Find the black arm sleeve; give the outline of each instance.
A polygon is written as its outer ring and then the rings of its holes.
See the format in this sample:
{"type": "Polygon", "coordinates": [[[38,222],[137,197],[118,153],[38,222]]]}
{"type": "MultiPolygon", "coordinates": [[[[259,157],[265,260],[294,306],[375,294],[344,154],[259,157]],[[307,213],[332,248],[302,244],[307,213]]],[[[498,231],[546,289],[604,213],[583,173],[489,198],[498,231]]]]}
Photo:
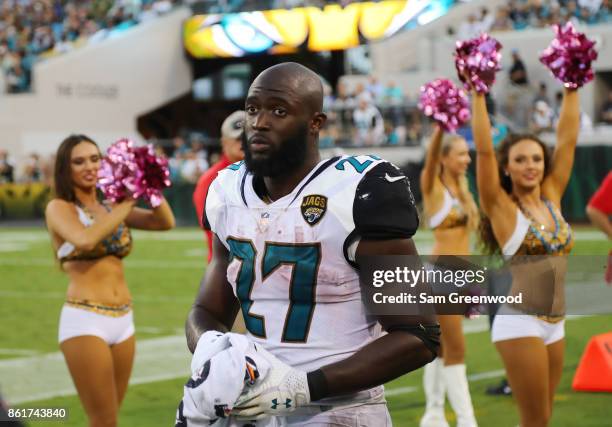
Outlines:
{"type": "Polygon", "coordinates": [[[353,206],[353,216],[355,224],[355,234],[361,238],[378,240],[387,239],[410,238],[415,234],[419,224],[419,219],[409,181],[403,172],[389,162],[383,162],[371,169],[362,179],[358,185],[353,206]]]}

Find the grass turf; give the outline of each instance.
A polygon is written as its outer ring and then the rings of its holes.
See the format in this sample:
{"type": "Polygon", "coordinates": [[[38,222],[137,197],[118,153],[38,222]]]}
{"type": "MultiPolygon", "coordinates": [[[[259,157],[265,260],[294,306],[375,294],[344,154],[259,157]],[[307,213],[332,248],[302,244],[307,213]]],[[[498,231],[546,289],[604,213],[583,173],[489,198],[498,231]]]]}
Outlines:
{"type": "MultiPolygon", "coordinates": [[[[1,349],[15,349],[37,353],[54,352],[58,350],[56,339],[57,322],[64,298],[66,278],[53,262],[50,245],[43,229],[2,229],[0,233],[2,256],[0,260],[0,318],[3,322],[3,331],[0,340],[0,359],[17,357],[1,349]]],[[[180,333],[205,266],[205,254],[201,231],[194,229],[182,229],[165,234],[135,233],[135,250],[126,261],[126,274],[134,299],[136,318],[137,340],[180,333]]],[[[593,316],[568,321],[566,325],[567,347],[562,381],[557,393],[552,426],[604,426],[609,422],[610,395],[572,392],[571,386],[572,377],[586,343],[591,336],[611,330],[612,316],[593,316]]],[[[130,386],[121,411],[120,426],[167,426],[173,424],[174,414],[185,378],[130,386]]],[[[512,398],[485,396],[484,391],[487,385],[497,382],[499,377],[471,382],[470,386],[477,417],[481,426],[515,426],[519,420],[512,398]]],[[[395,426],[416,426],[424,407],[424,396],[421,389],[421,371],[407,375],[388,384],[387,391],[415,387],[415,391],[387,397],[395,426]]],[[[492,372],[503,367],[486,331],[467,335],[467,361],[469,374],[492,372]]],[[[69,396],[22,404],[18,407],[67,407],[71,411],[67,422],[29,423],[33,425],[84,426],[86,421],[77,396],[69,396]]],[[[573,254],[607,254],[610,244],[596,233],[588,233],[588,239],[577,239],[573,254]]],[[[416,239],[417,247],[431,245],[431,234],[420,231],[416,239]]],[[[453,413],[447,405],[447,418],[453,420],[453,413]]]]}

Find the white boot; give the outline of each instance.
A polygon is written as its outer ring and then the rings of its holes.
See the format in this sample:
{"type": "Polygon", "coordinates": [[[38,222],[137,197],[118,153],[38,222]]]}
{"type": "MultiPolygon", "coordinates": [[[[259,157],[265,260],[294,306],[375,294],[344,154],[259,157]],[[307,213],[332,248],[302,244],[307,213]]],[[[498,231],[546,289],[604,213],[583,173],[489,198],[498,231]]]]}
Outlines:
{"type": "Polygon", "coordinates": [[[456,365],[444,366],[442,370],[447,395],[450,403],[457,417],[457,427],[477,427],[477,423],[475,418],[466,375],[466,364],[458,364],[456,365]]]}
{"type": "Polygon", "coordinates": [[[442,370],[444,366],[442,358],[438,358],[424,366],[423,384],[426,397],[426,411],[420,421],[419,427],[450,427],[445,418],[444,410],[445,396],[445,392],[444,381],[442,375],[442,370]]]}

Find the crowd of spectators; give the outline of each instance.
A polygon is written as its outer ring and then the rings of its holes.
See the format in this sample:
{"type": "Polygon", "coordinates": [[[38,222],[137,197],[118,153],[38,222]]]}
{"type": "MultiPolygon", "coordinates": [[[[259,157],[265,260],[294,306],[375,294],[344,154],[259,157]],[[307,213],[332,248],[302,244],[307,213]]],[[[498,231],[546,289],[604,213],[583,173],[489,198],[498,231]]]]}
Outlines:
{"type": "MultiPolygon", "coordinates": [[[[559,119],[563,95],[562,91],[556,91],[553,98],[549,97],[547,86],[544,82],[540,82],[536,91],[526,84],[522,92],[509,91],[505,99],[506,103],[502,105],[504,113],[512,120],[513,127],[518,130],[525,130],[535,134],[547,132],[554,132],[559,119]],[[520,95],[525,99],[519,100],[515,99],[520,95]]],[[[606,108],[612,109],[612,102],[603,104],[597,113],[595,120],[602,125],[608,125],[612,124],[612,114],[606,116],[606,108]]],[[[592,131],[594,126],[594,121],[587,113],[583,111],[580,116],[580,127],[581,131],[586,132],[592,131]]],[[[612,94],[611,94],[608,100],[612,101],[612,94]]]]}
{"type": "MultiPolygon", "coordinates": [[[[194,137],[190,138],[190,143],[187,143],[183,137],[178,137],[166,142],[154,141],[157,153],[168,158],[171,177],[172,182],[183,182],[195,184],[200,175],[206,171],[210,165],[218,160],[218,150],[206,150],[201,139],[194,137]]],[[[0,149],[0,184],[11,183],[31,183],[40,182],[48,184],[52,183],[55,155],[43,156],[34,152],[17,161],[11,156],[7,150],[0,149]]]]}
{"type": "MultiPolygon", "coordinates": [[[[506,89],[502,104],[502,112],[512,121],[515,128],[521,130],[527,130],[533,133],[549,132],[555,129],[559,116],[563,96],[561,91],[557,91],[552,99],[549,95],[547,85],[543,81],[537,84],[529,79],[528,71],[517,49],[512,49],[512,63],[507,72],[510,84],[506,89]]],[[[595,123],[603,125],[612,125],[612,90],[605,100],[596,110],[594,119],[583,111],[580,118],[582,131],[589,131],[593,129],[595,123]]]]}
{"type": "MultiPolygon", "coordinates": [[[[7,93],[21,93],[30,91],[32,67],[36,61],[67,52],[84,45],[95,43],[116,35],[136,24],[149,21],[169,11],[177,4],[189,4],[200,13],[221,13],[278,8],[287,8],[305,6],[324,6],[329,1],[315,0],[232,0],[210,1],[186,0],[3,0],[0,4],[0,79],[4,78],[4,88],[7,93]]],[[[345,0],[337,3],[348,5],[352,0],[345,0]]]]}
{"type": "Polygon", "coordinates": [[[498,7],[494,15],[485,6],[481,9],[479,14],[470,14],[467,19],[457,29],[449,28],[449,35],[456,35],[461,39],[476,37],[480,32],[487,32],[521,30],[527,28],[541,28],[560,23],[571,22],[575,25],[583,24],[590,25],[602,23],[608,23],[612,21],[612,2],[608,0],[510,0],[504,5],[498,7]]]}
{"type": "Polygon", "coordinates": [[[328,85],[325,89],[324,108],[328,116],[327,124],[320,137],[322,147],[347,146],[372,146],[385,144],[396,145],[416,145],[421,138],[422,130],[421,114],[416,106],[416,100],[411,98],[394,82],[383,85],[373,76],[369,76],[367,84],[356,84],[353,91],[349,91],[347,85],[342,82],[338,83],[335,96],[328,85]]]}
{"type": "MultiPolygon", "coordinates": [[[[554,132],[559,119],[563,95],[562,91],[556,91],[553,101],[549,99],[547,93],[545,83],[540,83],[540,89],[534,98],[531,105],[528,129],[532,133],[537,134],[545,132],[554,132]]],[[[593,131],[594,126],[594,121],[586,112],[582,111],[580,115],[580,131],[585,132],[593,131]]],[[[598,112],[596,119],[597,122],[603,125],[611,125],[612,121],[606,121],[605,106],[598,112]]]]}
{"type": "MultiPolygon", "coordinates": [[[[424,133],[428,132],[427,123],[422,114],[393,82],[385,86],[379,84],[375,78],[371,77],[368,85],[356,84],[354,92],[349,93],[344,84],[339,83],[337,96],[333,96],[327,87],[324,106],[329,121],[320,134],[320,148],[368,146],[420,145],[424,133]]],[[[218,161],[220,154],[219,144],[214,139],[204,138],[200,133],[191,133],[165,141],[152,140],[158,153],[168,158],[171,180],[175,183],[186,183],[195,184],[200,176],[213,164],[218,161]]],[[[16,165],[5,150],[0,149],[0,184],[18,182],[26,183],[39,182],[50,184],[52,180],[54,157],[32,153],[16,165]]],[[[553,131],[559,118],[563,92],[558,91],[550,98],[546,83],[540,83],[527,104],[527,126],[523,129],[537,134],[553,131]]],[[[595,118],[598,124],[612,127],[612,88],[598,110],[595,118]]],[[[593,128],[593,121],[587,114],[581,113],[581,131],[587,131],[593,128]]]]}
{"type": "Polygon", "coordinates": [[[29,91],[31,84],[31,73],[34,62],[40,59],[64,53],[84,44],[99,42],[139,23],[150,20],[170,10],[178,0],[3,0],[0,4],[0,65],[5,82],[5,88],[8,93],[20,93],[29,91]]]}
{"type": "Polygon", "coordinates": [[[16,183],[14,182],[28,183],[39,182],[50,183],[52,178],[52,173],[54,161],[54,157],[43,158],[37,153],[31,153],[21,162],[17,165],[14,164],[7,151],[0,149],[0,184],[7,183],[16,183]]]}
{"type": "MultiPolygon", "coordinates": [[[[202,173],[206,171],[210,165],[218,160],[218,150],[205,150],[202,140],[197,137],[191,137],[189,143],[182,137],[177,137],[170,141],[153,141],[158,154],[167,157],[169,161],[169,166],[172,182],[178,182],[195,183],[202,173]]],[[[44,156],[34,152],[16,162],[5,149],[0,149],[0,185],[6,183],[27,183],[42,182],[48,184],[52,183],[53,170],[55,159],[54,155],[44,156]]]]}
{"type": "MultiPolygon", "coordinates": [[[[320,134],[320,148],[396,145],[419,145],[423,131],[422,115],[416,106],[416,100],[411,101],[395,83],[391,82],[383,86],[376,78],[371,76],[366,84],[357,84],[352,91],[348,91],[348,86],[340,81],[334,96],[329,85],[325,85],[324,110],[328,117],[326,125],[320,134]]],[[[172,182],[196,183],[199,177],[213,164],[217,161],[220,153],[218,141],[199,132],[190,132],[186,131],[170,140],[150,140],[156,147],[159,153],[168,157],[171,178],[172,182]]]]}
{"type": "Polygon", "coordinates": [[[210,164],[214,164],[217,159],[217,152],[210,152],[204,146],[203,139],[196,135],[194,135],[189,138],[178,136],[173,139],[170,147],[165,147],[165,153],[169,158],[170,175],[172,182],[185,182],[195,184],[200,176],[208,169],[210,164]]]}

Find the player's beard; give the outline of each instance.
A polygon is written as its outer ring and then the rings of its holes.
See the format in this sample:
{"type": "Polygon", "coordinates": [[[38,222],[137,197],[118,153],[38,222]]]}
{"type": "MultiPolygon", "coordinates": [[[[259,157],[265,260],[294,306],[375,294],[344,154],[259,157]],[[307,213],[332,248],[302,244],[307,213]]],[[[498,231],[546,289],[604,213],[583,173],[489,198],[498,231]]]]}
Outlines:
{"type": "Polygon", "coordinates": [[[249,149],[246,135],[243,131],[242,138],[242,147],[245,154],[244,160],[247,170],[255,176],[262,177],[276,177],[286,175],[299,168],[304,163],[306,155],[308,139],[308,127],[305,125],[299,127],[295,133],[282,141],[277,149],[271,148],[267,157],[259,159],[254,159],[249,149]]]}

